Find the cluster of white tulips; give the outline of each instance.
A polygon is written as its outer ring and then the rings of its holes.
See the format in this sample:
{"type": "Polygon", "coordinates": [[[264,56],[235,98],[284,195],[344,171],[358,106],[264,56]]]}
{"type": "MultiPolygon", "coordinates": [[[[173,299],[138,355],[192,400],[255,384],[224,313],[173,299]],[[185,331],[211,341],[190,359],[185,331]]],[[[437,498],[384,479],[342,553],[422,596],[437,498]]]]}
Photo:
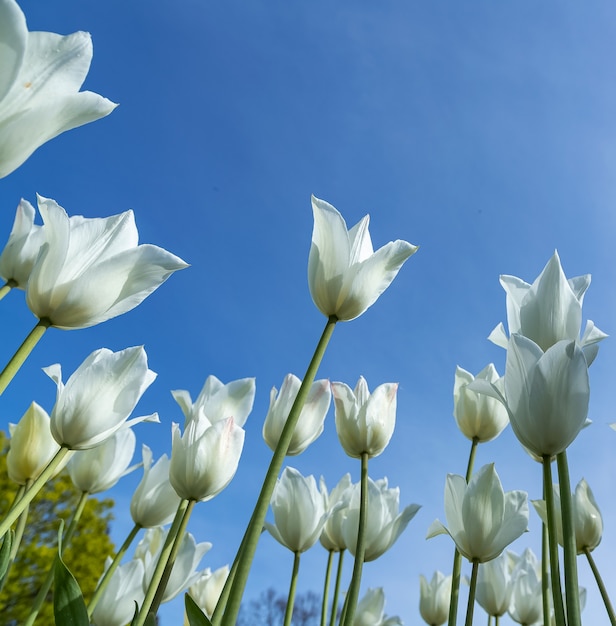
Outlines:
{"type": "MultiPolygon", "coordinates": [[[[48,480],[66,470],[81,497],[67,528],[60,531],[61,546],[69,545],[87,498],[110,488],[140,466],[144,474],[129,504],[134,527],[116,553],[107,556],[106,570],[92,598],[84,598],[62,561],[61,550],[33,605],[27,624],[33,624],[50,589],[70,601],[55,603],[56,623],[99,626],[154,625],[159,606],[186,591],[186,621],[191,625],[234,626],[257,545],[264,529],[294,554],[284,624],[291,625],[301,555],[319,542],[328,554],[320,625],[375,626],[402,624],[401,618],[385,616],[383,589],[371,589],[359,599],[363,563],[380,558],[396,541],[420,508],[414,503],[400,510],[400,492],[385,479],[369,477],[369,460],[385,451],[395,431],[397,383],[384,383],[371,392],[363,376],[355,385],[314,379],[337,322],[355,320],[373,305],[417,247],[400,239],[373,251],[367,216],[350,229],[334,206],[312,197],[314,224],[308,262],[308,283],[314,303],[326,318],[326,325],[303,379],[288,373],[279,389],[273,388],[261,433],[273,453],[250,521],[231,566],[200,571],[199,563],[212,544],[197,541],[186,529],[195,504],[215,498],[234,478],[244,446],[244,425],[253,407],[256,389],[254,377],[224,383],[210,375],[194,403],[188,391],[172,391],[185,417],[184,425],[172,424],[169,453],[155,461],[149,447],[142,445],[142,463],[130,467],[137,443],[131,425],[159,421],[157,414],[133,417],[136,404],[156,378],[142,346],[117,351],[101,348],[89,355],[64,383],[59,363],[44,369],[58,389],[51,413],[33,401],[19,423],[12,426],[7,468],[15,487],[15,500],[0,522],[0,579],[6,577],[18,552],[30,504],[48,480]],[[348,473],[333,488],[284,464],[286,457],[300,454],[321,435],[333,397],[338,440],[348,456],[359,460],[361,480],[354,485],[348,473]],[[348,552],[354,558],[351,580],[342,588],[343,556],[348,552]],[[330,602],[330,580],[336,554],[339,560],[330,602]],[[142,529],[144,533],[131,553],[131,545],[142,529]],[[264,521],[270,505],[274,522],[264,521]]],[[[565,451],[588,421],[589,368],[605,335],[590,320],[581,334],[583,298],[591,277],[566,278],[556,253],[532,285],[510,275],[500,278],[507,295],[508,335],[502,323],[489,336],[507,350],[505,374],[501,379],[492,363],[475,376],[458,367],[454,387],[454,417],[472,447],[465,475],[448,474],[445,487],[445,524],[437,520],[428,528],[428,537],[447,533],[454,541],[451,576],[436,572],[429,581],[421,576],[420,616],[431,626],[456,626],[462,557],[472,564],[465,626],[471,626],[476,602],[496,624],[504,613],[523,625],[580,626],[584,592],[577,583],[576,558],[584,554],[594,571],[611,623],[616,626],[613,609],[591,554],[602,538],[602,518],[589,485],[582,479],[572,495],[565,451]],[[497,437],[509,423],[531,459],[543,465],[543,499],[532,503],[543,523],[543,557],[539,562],[530,549],[518,556],[506,548],[527,531],[529,516],[527,493],[504,490],[493,463],[473,472],[476,447],[497,437]],[[553,485],[552,466],[556,462],[560,485],[553,485]]],[[[35,225],[36,209],[24,199],[19,203],[13,228],[0,258],[0,299],[19,289],[38,322],[0,374],[0,395],[49,327],[81,330],[132,310],[176,271],[188,266],[182,259],[154,245],[140,244],[132,211],[97,219],[68,215],[56,201],[38,195],[37,209],[43,225],[35,225]]],[[[22,164],[37,147],[60,133],[109,114],[116,105],[97,94],[79,91],[93,57],[89,34],[28,33],[24,15],[15,0],[0,0],[0,176],[6,176],[22,164]]]]}

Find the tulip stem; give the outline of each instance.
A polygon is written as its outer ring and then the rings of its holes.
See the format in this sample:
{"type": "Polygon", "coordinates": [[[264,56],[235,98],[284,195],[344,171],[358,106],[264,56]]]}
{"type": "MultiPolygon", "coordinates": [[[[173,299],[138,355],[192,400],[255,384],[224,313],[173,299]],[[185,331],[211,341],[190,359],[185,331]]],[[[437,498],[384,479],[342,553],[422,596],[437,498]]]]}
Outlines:
{"type": "MultiPolygon", "coordinates": [[[[553,488],[553,484],[551,464],[551,455],[544,455],[542,463],[543,467],[543,491],[546,504],[547,527],[549,560],[550,565],[552,597],[553,601],[555,618],[557,626],[565,626],[566,622],[564,609],[559,566],[558,543],[555,514],[556,516],[553,488]]],[[[544,601],[544,612],[545,610],[545,599],[544,601]]]]}
{"type": "Polygon", "coordinates": [[[61,447],[46,467],[28,489],[24,493],[22,497],[17,501],[7,513],[4,519],[0,525],[0,537],[3,537],[12,525],[53,475],[58,466],[69,452],[69,448],[61,447]]]}
{"type": "Polygon", "coordinates": [[[347,595],[347,608],[344,620],[344,626],[353,626],[356,608],[358,600],[365,553],[366,526],[368,505],[368,466],[369,454],[364,451],[361,455],[360,505],[359,514],[358,535],[355,550],[354,566],[351,581],[347,595]]]}
{"type": "Polygon", "coordinates": [[[51,324],[50,319],[43,318],[36,324],[0,374],[0,395],[3,393],[33,349],[51,324]]]}
{"type": "Polygon", "coordinates": [[[225,610],[220,622],[225,626],[235,626],[240,608],[242,598],[273,491],[303,407],[336,324],[337,316],[330,316],[327,322],[293,404],[268,468],[255,508],[239,549],[243,553],[238,563],[236,573],[232,582],[225,610]]]}
{"type": "Polygon", "coordinates": [[[581,626],[581,616],[577,568],[577,551],[575,535],[574,515],[567,457],[565,450],[557,455],[557,463],[559,479],[563,535],[564,561],[565,586],[568,626],[581,626]]]}
{"type": "MultiPolygon", "coordinates": [[[[193,501],[181,500],[176,513],[175,517],[169,530],[151,579],[141,607],[137,616],[131,626],[144,626],[149,614],[153,612],[153,604],[159,588],[162,584],[162,581],[168,562],[174,563],[171,559],[176,542],[181,541],[180,531],[185,529],[184,519],[188,520],[185,514],[193,501]]],[[[177,548],[174,553],[177,554],[177,548]]]]}
{"type": "Polygon", "coordinates": [[[210,622],[215,626],[219,624],[225,610],[227,601],[236,575],[238,565],[241,560],[245,546],[246,536],[245,534],[237,552],[228,576],[218,600],[210,622]]]}
{"type": "Polygon", "coordinates": [[[332,565],[333,564],[334,552],[333,550],[329,550],[324,584],[323,593],[321,612],[321,617],[320,626],[326,626],[328,598],[330,584],[332,565]]]}
{"type": "MultiPolygon", "coordinates": [[[[549,543],[548,528],[546,523],[542,523],[542,542],[541,565],[542,604],[543,616],[543,623],[545,624],[549,623],[550,617],[550,590],[549,579],[550,571],[549,548],[549,543]]],[[[545,479],[544,481],[543,496],[545,501],[545,479]]]]}
{"type": "MultiPolygon", "coordinates": [[[[456,546],[454,549],[454,559],[452,571],[452,582],[448,621],[448,626],[456,626],[459,594],[462,557],[456,546]]],[[[467,468],[465,478],[468,485],[471,478],[473,470],[476,451],[479,441],[477,437],[473,437],[472,443],[467,464],[467,468]]]]}
{"type": "Polygon", "coordinates": [[[0,288],[0,300],[4,298],[11,290],[11,289],[15,287],[17,283],[14,280],[10,279],[1,287],[0,288]]]}
{"type": "Polygon", "coordinates": [[[335,584],[334,591],[334,595],[332,601],[332,605],[329,626],[335,626],[336,619],[338,607],[338,601],[342,574],[344,557],[345,550],[341,550],[339,553],[339,559],[338,564],[335,584]]]}
{"type": "Polygon", "coordinates": [[[298,551],[294,553],[294,559],[291,579],[284,619],[283,626],[291,626],[295,597],[300,560],[301,553],[298,551]]]}
{"type": "Polygon", "coordinates": [[[88,615],[91,619],[93,612],[110,580],[112,575],[120,563],[123,556],[132,543],[137,534],[142,527],[138,524],[135,524],[133,528],[114,557],[114,559],[104,573],[104,574],[97,586],[91,599],[87,607],[88,615]]]}
{"type": "MultiPolygon", "coordinates": [[[[29,514],[29,504],[21,514],[18,520],[13,539],[9,556],[9,560],[3,577],[0,583],[0,592],[2,591],[8,579],[11,568],[18,552],[25,528],[27,519],[29,514]]],[[[28,480],[25,485],[21,486],[18,492],[19,497],[21,497],[27,488],[31,480],[28,480]]],[[[18,501],[17,495],[13,504],[18,501]]]]}
{"type": "Polygon", "coordinates": [[[584,551],[596,581],[610,620],[611,626],[616,626],[616,616],[604,583],[589,549],[585,546],[584,551]]]}
{"type": "Polygon", "coordinates": [[[143,626],[146,621],[162,579],[165,569],[169,560],[175,543],[175,539],[179,536],[179,531],[184,519],[185,513],[189,504],[189,500],[181,500],[175,516],[166,538],[150,582],[143,602],[137,617],[131,626],[143,626]]]}
{"type": "MultiPolygon", "coordinates": [[[[45,579],[35,598],[32,608],[23,626],[32,626],[36,619],[46,599],[54,580],[55,567],[56,561],[59,557],[56,555],[48,571],[45,579]]],[[[71,540],[76,530],[80,518],[87,502],[88,492],[82,492],[69,524],[62,537],[62,550],[65,551],[71,540]]]]}
{"type": "Polygon", "coordinates": [[[472,626],[474,609],[477,580],[479,563],[478,559],[472,559],[472,567],[470,584],[465,626],[472,626]]]}

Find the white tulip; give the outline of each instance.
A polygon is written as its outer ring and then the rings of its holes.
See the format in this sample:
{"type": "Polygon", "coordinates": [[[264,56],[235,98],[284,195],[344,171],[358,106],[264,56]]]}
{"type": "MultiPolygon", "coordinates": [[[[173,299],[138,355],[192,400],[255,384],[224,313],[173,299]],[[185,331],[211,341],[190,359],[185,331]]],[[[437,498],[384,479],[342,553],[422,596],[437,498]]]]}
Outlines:
{"type": "Polygon", "coordinates": [[[476,600],[485,611],[491,616],[503,616],[509,608],[512,590],[511,581],[511,572],[514,564],[514,560],[509,552],[504,552],[498,557],[485,563],[480,564],[478,571],[476,591],[476,600]]]}
{"type": "Polygon", "coordinates": [[[429,583],[423,575],[420,575],[420,613],[424,621],[431,626],[439,626],[445,623],[448,619],[452,581],[452,575],[444,576],[440,571],[436,571],[429,583]]]}
{"type": "Polygon", "coordinates": [[[320,537],[320,542],[326,550],[338,552],[347,549],[342,532],[342,527],[346,511],[350,505],[351,496],[353,492],[350,474],[346,473],[333,490],[328,494],[324,479],[321,476],[320,487],[321,493],[323,493],[326,503],[326,507],[329,514],[320,537]]]}
{"type": "Polygon", "coordinates": [[[368,589],[363,597],[359,602],[356,610],[353,622],[353,626],[403,626],[403,623],[398,616],[388,617],[384,614],[385,598],[382,587],[376,589],[368,589]]]}
{"type": "Polygon", "coordinates": [[[87,75],[93,55],[91,38],[88,33],[78,32],[65,36],[47,32],[28,32],[24,15],[15,0],[0,0],[0,40],[1,60],[0,83],[0,178],[6,176],[18,167],[41,145],[63,132],[108,115],[117,105],[105,98],[92,92],[79,90],[87,75]]]}
{"type": "Polygon", "coordinates": [[[135,308],[175,271],[188,266],[184,261],[163,249],[149,244],[138,245],[138,235],[132,211],[105,218],[70,217],[55,201],[38,196],[38,207],[44,222],[45,240],[38,258],[32,270],[26,291],[26,300],[31,311],[39,318],[58,328],[73,329],[89,327],[117,316],[135,308]]]}
{"type": "Polygon", "coordinates": [[[359,316],[373,304],[394,279],[403,264],[419,248],[403,240],[391,242],[374,252],[368,228],[369,216],[365,217],[349,231],[341,214],[331,204],[312,196],[314,223],[308,266],[308,279],[311,296],[318,309],[328,317],[333,316],[342,321],[351,320],[359,316]]]}
{"type": "Polygon", "coordinates": [[[101,443],[124,425],[130,426],[140,421],[159,421],[156,414],[127,420],[142,395],[156,377],[155,373],[148,369],[146,352],[142,346],[115,352],[103,348],[92,352],[63,385],[61,367],[57,364],[43,369],[57,385],[56,401],[51,416],[51,432],[58,444],[69,449],[80,450],[94,447],[101,443]]]}
{"type": "MultiPolygon", "coordinates": [[[[331,388],[328,380],[318,380],[313,383],[297,423],[287,452],[288,456],[298,455],[320,436],[324,428],[323,424],[331,402],[331,388]]],[[[301,381],[291,373],[286,375],[279,393],[275,386],[270,393],[270,402],[268,412],[265,419],[262,432],[264,440],[271,449],[275,450],[288,417],[289,413],[301,386],[301,381]]]]}
{"type": "Polygon", "coordinates": [[[221,593],[229,574],[229,566],[226,565],[212,572],[210,567],[201,572],[198,577],[189,588],[188,592],[195,602],[205,613],[208,618],[211,618],[219,599],[221,593]]]}

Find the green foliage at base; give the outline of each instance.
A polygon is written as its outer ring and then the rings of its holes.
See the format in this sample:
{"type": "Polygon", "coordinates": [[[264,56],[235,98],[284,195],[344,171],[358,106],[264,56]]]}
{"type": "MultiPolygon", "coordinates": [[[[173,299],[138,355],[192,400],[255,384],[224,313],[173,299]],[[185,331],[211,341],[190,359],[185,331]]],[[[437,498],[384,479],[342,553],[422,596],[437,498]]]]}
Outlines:
{"type": "MultiPolygon", "coordinates": [[[[60,519],[67,520],[75,508],[80,495],[73,486],[69,476],[63,473],[48,483],[30,506],[30,512],[19,552],[0,596],[0,615],[5,626],[16,626],[24,621],[29,613],[39,588],[53,562],[57,552],[57,535],[60,519]]],[[[103,571],[105,556],[113,554],[115,548],[109,536],[109,525],[112,519],[113,500],[89,498],[70,546],[64,548],[62,556],[65,563],[77,580],[86,600],[91,596],[103,571]]],[[[6,469],[6,436],[0,432],[0,448],[4,451],[0,456],[0,516],[4,515],[11,503],[17,487],[8,477],[6,469]]],[[[35,623],[44,626],[54,624],[53,613],[53,597],[51,591],[35,623]]]]}

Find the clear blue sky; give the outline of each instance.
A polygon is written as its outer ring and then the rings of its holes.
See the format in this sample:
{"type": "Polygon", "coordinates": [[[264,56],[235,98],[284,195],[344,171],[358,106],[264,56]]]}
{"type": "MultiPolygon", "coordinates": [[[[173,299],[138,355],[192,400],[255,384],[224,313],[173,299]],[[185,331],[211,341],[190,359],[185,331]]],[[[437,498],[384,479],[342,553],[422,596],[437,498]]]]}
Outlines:
{"type": "MultiPolygon", "coordinates": [[[[51,411],[55,390],[40,368],[59,361],[68,375],[93,349],[144,344],[158,379],[141,400],[139,413],[158,411],[163,424],[138,426],[138,440],[153,447],[156,457],[170,450],[171,422],[184,419],[169,390],[188,389],[195,398],[209,373],[226,381],[247,376],[257,377],[257,397],[238,474],[225,493],[197,508],[190,525],[199,540],[215,544],[202,563],[215,569],[233,558],[270,454],[260,435],[272,385],[279,387],[287,371],[302,376],[325,321],[310,300],[306,278],[312,223],[311,192],[335,205],[352,225],[368,212],[375,247],[400,237],[421,246],[383,297],[362,318],[338,326],[319,375],[354,385],[363,374],[372,388],[384,382],[399,381],[397,428],[389,448],[371,464],[371,475],[401,487],[401,502],[424,505],[394,549],[366,567],[363,588],[384,586],[389,614],[399,614],[407,625],[418,623],[419,574],[451,569],[452,543],[445,537],[423,540],[430,522],[442,516],[446,473],[464,473],[469,446],[451,416],[455,365],[476,373],[492,360],[502,374],[505,353],[485,338],[506,315],[499,274],[512,274],[532,282],[557,247],[567,276],[593,273],[583,312],[608,334],[615,334],[616,111],[616,7],[610,2],[447,2],[286,2],[275,0],[89,2],[58,0],[52,3],[22,2],[30,30],[92,32],[95,56],[85,87],[121,104],[108,118],[62,135],[39,149],[23,166],[0,182],[0,239],[7,238],[20,197],[35,202],[35,192],[54,199],[70,213],[104,217],[133,207],[142,242],[161,245],[191,263],[134,311],[92,329],[67,332],[51,329],[1,400],[2,426],[19,418],[33,398],[51,411]]],[[[616,591],[614,478],[616,471],[613,390],[616,354],[612,339],[606,339],[591,370],[591,425],[570,448],[572,481],[586,477],[604,513],[606,532],[595,556],[613,595],[616,591]]],[[[540,498],[540,466],[529,460],[508,428],[497,441],[479,447],[477,467],[494,460],[506,490],[523,489],[540,498]]],[[[358,467],[338,445],[331,410],[323,437],[290,464],[306,474],[323,475],[331,486],[348,470],[358,481],[358,467]]],[[[292,558],[270,536],[263,536],[248,591],[250,598],[271,585],[286,591],[292,558]]],[[[34,323],[20,294],[12,294],[0,304],[4,333],[0,357],[5,362],[34,323]]],[[[127,478],[111,493],[118,505],[112,535],[119,544],[132,524],[125,506],[140,476],[127,478]]],[[[300,589],[321,590],[326,554],[316,548],[307,554],[300,573],[300,589]]],[[[580,562],[580,581],[589,591],[584,623],[608,623],[586,563],[580,562]]],[[[540,519],[531,511],[530,532],[512,547],[540,549],[540,519]]],[[[178,623],[178,604],[162,612],[164,625],[178,623]]]]}

